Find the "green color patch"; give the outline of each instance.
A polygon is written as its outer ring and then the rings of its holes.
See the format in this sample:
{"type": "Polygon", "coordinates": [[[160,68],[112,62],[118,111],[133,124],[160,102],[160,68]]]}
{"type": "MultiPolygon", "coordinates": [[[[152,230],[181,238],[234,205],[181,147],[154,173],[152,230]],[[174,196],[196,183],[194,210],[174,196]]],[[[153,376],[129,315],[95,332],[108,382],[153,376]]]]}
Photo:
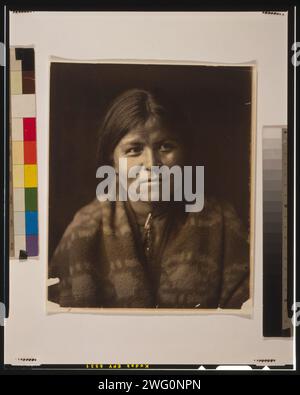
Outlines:
{"type": "Polygon", "coordinates": [[[25,210],[28,211],[33,211],[37,210],[37,188],[25,188],[25,210]]]}

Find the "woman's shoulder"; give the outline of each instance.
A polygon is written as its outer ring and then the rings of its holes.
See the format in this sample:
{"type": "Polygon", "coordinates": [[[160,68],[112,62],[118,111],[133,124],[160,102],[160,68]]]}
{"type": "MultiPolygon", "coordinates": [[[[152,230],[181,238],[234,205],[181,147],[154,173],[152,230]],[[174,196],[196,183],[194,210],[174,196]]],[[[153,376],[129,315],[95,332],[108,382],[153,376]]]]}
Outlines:
{"type": "Polygon", "coordinates": [[[57,249],[63,249],[68,246],[76,240],[82,238],[88,238],[92,237],[99,228],[99,224],[101,221],[101,207],[100,203],[96,198],[94,200],[80,208],[74,215],[72,220],[66,228],[57,249]]]}
{"type": "Polygon", "coordinates": [[[74,225],[78,224],[83,225],[92,220],[99,220],[101,217],[101,205],[98,199],[96,197],[95,199],[80,208],[75,214],[73,218],[73,221],[74,225]]]}
{"type": "Polygon", "coordinates": [[[209,196],[205,197],[203,206],[202,210],[191,214],[197,216],[197,217],[212,216],[210,215],[223,217],[224,216],[232,216],[236,215],[236,211],[232,203],[225,199],[222,199],[212,195],[213,196],[209,196]]]}
{"type": "Polygon", "coordinates": [[[193,213],[189,213],[189,216],[195,221],[203,226],[204,225],[210,226],[214,224],[224,224],[227,228],[229,227],[239,232],[243,231],[243,225],[239,215],[236,209],[232,203],[225,199],[223,199],[213,196],[207,196],[205,199],[203,208],[201,211],[193,213]]]}

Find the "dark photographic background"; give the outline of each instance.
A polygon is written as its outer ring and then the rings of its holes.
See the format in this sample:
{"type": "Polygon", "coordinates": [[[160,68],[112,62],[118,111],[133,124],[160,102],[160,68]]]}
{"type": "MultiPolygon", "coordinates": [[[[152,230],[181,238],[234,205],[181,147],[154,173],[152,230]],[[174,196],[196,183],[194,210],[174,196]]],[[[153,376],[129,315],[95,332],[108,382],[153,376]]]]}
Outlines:
{"type": "Polygon", "coordinates": [[[97,137],[102,119],[111,101],[119,94],[128,89],[139,88],[160,92],[177,100],[189,117],[196,138],[195,153],[198,164],[205,166],[205,195],[213,195],[227,200],[233,204],[245,225],[249,228],[250,200],[251,96],[251,67],[204,66],[113,64],[52,63],[51,68],[50,95],[50,145],[49,168],[49,255],[50,259],[64,231],[78,209],[95,198],[95,190],[99,180],[96,179],[96,163],[97,137]]]}

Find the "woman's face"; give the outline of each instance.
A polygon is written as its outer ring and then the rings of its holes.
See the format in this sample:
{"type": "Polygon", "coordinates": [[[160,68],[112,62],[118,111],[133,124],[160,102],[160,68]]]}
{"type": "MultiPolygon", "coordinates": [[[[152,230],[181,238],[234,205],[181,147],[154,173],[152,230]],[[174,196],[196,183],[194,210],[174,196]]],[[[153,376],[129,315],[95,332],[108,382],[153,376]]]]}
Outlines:
{"type": "MultiPolygon", "coordinates": [[[[150,120],[142,127],[131,130],[120,140],[113,153],[113,160],[116,171],[119,172],[119,159],[126,158],[128,171],[132,166],[142,166],[146,169],[142,176],[148,178],[147,185],[149,190],[153,184],[153,180],[150,179],[152,166],[164,166],[171,167],[175,165],[181,166],[183,165],[184,155],[182,144],[168,131],[160,127],[157,122],[150,120]]],[[[135,180],[132,178],[128,178],[127,182],[128,188],[133,181],[135,180]]]]}

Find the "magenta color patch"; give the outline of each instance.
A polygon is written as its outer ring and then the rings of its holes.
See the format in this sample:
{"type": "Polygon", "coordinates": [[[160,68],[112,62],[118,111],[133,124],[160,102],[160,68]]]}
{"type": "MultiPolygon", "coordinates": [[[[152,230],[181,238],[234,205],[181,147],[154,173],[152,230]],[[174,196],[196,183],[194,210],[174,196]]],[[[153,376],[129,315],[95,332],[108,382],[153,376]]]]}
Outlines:
{"type": "Polygon", "coordinates": [[[23,125],[24,141],[36,141],[36,118],[23,118],[23,125]]]}

